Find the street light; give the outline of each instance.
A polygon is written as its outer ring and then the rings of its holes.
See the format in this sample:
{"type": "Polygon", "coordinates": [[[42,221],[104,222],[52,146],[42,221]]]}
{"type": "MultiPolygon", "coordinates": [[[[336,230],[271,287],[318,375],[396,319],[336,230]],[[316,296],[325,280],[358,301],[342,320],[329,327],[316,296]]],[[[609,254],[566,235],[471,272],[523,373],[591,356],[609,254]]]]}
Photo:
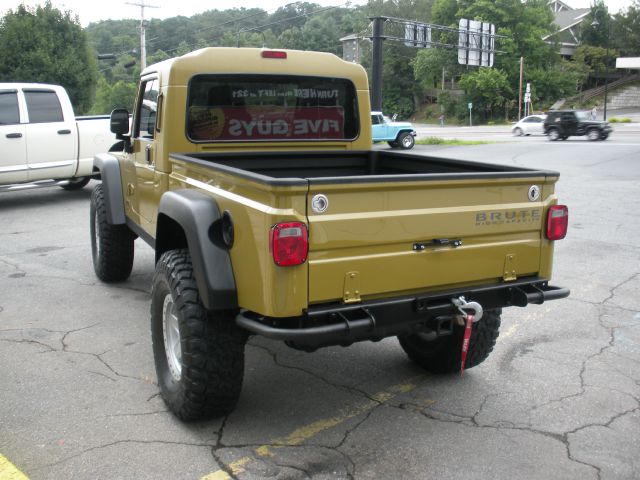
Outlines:
{"type": "MultiPolygon", "coordinates": [[[[609,72],[608,68],[609,50],[609,46],[611,30],[611,20],[612,19],[608,18],[608,26],[605,46],[606,50],[605,59],[605,78],[604,101],[604,109],[603,118],[606,122],[607,118],[607,108],[608,86],[608,74],[609,72]]],[[[594,14],[594,19],[591,24],[592,27],[597,28],[600,24],[594,14]]],[[[608,15],[606,11],[605,14],[608,15]]]]}

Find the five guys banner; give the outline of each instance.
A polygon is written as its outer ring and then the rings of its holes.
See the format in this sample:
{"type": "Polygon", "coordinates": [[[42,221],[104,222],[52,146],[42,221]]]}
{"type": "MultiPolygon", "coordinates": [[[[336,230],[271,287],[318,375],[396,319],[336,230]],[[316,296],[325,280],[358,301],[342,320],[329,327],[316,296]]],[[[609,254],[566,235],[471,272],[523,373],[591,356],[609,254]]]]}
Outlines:
{"type": "Polygon", "coordinates": [[[193,140],[208,141],[224,141],[297,140],[344,139],[344,112],[342,107],[293,107],[259,106],[237,107],[205,107],[194,106],[189,109],[189,135],[193,140]]]}

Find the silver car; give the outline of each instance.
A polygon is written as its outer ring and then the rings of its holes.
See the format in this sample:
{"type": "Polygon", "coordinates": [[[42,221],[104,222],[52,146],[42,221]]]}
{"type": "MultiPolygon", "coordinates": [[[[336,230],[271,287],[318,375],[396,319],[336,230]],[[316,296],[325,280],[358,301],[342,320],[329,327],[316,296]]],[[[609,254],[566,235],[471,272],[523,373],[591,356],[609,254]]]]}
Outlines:
{"type": "Polygon", "coordinates": [[[514,136],[521,136],[526,135],[537,134],[541,135],[545,133],[544,132],[543,125],[547,115],[531,115],[521,119],[520,121],[514,124],[512,128],[512,132],[514,136]]]}

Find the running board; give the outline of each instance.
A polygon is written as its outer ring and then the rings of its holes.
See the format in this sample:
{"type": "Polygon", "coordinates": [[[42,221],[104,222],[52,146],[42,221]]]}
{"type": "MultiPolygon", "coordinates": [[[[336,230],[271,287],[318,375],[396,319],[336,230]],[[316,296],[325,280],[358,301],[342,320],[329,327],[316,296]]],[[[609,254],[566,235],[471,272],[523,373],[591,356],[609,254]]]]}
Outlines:
{"type": "Polygon", "coordinates": [[[0,192],[7,192],[14,191],[29,190],[57,186],[63,187],[69,184],[69,180],[45,180],[31,183],[19,184],[8,185],[0,186],[0,192]]]}

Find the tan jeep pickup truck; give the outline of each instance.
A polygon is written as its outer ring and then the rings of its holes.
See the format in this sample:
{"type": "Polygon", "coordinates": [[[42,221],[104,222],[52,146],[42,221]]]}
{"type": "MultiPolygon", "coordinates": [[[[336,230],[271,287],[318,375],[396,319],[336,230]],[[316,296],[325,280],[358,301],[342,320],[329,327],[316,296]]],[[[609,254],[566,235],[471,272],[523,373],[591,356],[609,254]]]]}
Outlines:
{"type": "Polygon", "coordinates": [[[151,329],[158,381],[165,402],[182,420],[223,415],[233,410],[242,389],[245,339],[253,334],[284,341],[291,347],[310,351],[322,347],[397,336],[408,357],[429,371],[445,373],[460,371],[465,324],[474,321],[466,359],[466,369],[485,361],[498,337],[501,309],[566,297],[570,290],[550,286],[554,241],[566,236],[568,213],[553,192],[559,173],[371,149],[370,104],[366,72],[359,66],[325,53],[258,49],[207,48],[151,66],[143,70],[130,133],[127,110],[112,112],[112,129],[122,141],[122,152],[98,155],[94,163],[103,181],[93,192],[91,203],[91,230],[93,261],[97,277],[106,282],[124,281],[130,275],[137,236],[156,249],[156,267],[151,296],[151,329]]]}

